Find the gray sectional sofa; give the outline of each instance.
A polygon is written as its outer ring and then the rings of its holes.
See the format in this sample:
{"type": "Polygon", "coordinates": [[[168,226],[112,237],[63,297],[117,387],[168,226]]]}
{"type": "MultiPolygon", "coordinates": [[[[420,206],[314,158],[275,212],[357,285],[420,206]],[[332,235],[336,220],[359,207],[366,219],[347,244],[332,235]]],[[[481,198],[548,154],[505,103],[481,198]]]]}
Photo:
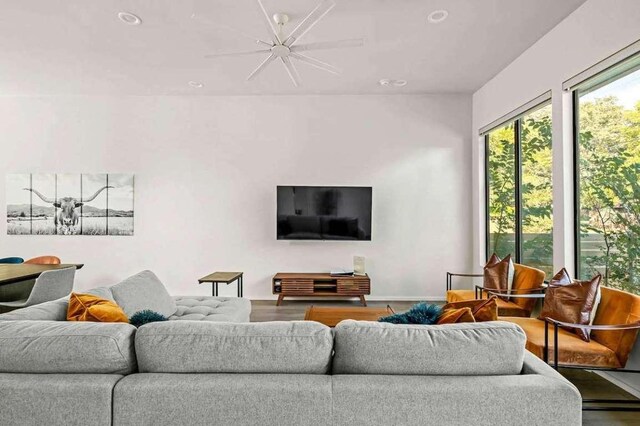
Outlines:
{"type": "MultiPolygon", "coordinates": [[[[151,309],[166,316],[170,320],[188,320],[222,322],[250,322],[251,304],[248,299],[230,297],[186,296],[170,296],[164,285],[153,272],[147,270],[134,275],[111,287],[98,287],[84,292],[114,301],[130,316],[143,309],[151,309]]],[[[68,303],[68,297],[13,311],[0,315],[0,321],[7,320],[38,320],[65,321],[68,303]]]]}
{"type": "MultiPolygon", "coordinates": [[[[438,326],[411,326],[371,322],[343,321],[333,330],[319,323],[306,321],[256,323],[215,321],[206,310],[185,314],[197,300],[187,303],[177,319],[199,314],[210,321],[169,321],[146,324],[138,328],[122,323],[76,323],[43,318],[42,308],[38,320],[16,318],[0,322],[0,425],[369,425],[464,424],[487,425],[579,425],[581,421],[581,398],[576,388],[550,367],[524,350],[525,335],[516,324],[500,322],[438,326]]],[[[117,288],[110,293],[122,298],[123,292],[117,288]]],[[[248,314],[234,314],[241,320],[248,321],[248,314]]]]}

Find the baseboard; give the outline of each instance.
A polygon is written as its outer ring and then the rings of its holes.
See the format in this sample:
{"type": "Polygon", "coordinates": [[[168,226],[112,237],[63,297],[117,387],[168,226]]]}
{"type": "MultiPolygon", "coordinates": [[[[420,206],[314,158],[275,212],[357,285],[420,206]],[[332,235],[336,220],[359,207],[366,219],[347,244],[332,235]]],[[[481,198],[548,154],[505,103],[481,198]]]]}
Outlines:
{"type": "MultiPolygon", "coordinates": [[[[636,397],[640,399],[640,389],[637,388],[629,384],[617,377],[613,376],[610,372],[606,372],[594,370],[590,370],[617,386],[636,397]]],[[[619,374],[625,374],[624,372],[619,374]]],[[[631,375],[633,374],[627,373],[625,373],[631,375]]]]}

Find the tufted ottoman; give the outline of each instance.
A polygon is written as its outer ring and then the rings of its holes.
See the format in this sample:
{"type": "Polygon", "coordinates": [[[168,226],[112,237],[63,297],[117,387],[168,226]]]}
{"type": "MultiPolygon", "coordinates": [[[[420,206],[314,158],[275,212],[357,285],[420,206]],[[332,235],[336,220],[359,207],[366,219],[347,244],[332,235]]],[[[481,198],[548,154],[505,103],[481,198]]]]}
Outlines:
{"type": "Polygon", "coordinates": [[[248,299],[229,297],[191,296],[178,296],[174,298],[178,310],[168,320],[189,320],[202,321],[225,322],[250,322],[251,303],[248,299]]]}

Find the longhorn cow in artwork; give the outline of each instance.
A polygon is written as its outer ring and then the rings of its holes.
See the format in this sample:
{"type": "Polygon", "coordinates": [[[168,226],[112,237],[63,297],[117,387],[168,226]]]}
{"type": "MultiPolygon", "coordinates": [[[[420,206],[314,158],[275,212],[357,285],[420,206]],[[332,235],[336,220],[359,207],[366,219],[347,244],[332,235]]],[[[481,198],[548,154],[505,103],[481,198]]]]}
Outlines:
{"type": "Polygon", "coordinates": [[[56,199],[50,198],[45,196],[37,190],[30,188],[22,188],[25,190],[30,191],[39,197],[43,201],[54,206],[54,208],[59,209],[54,215],[54,223],[59,233],[67,235],[78,233],[79,214],[77,210],[86,203],[93,201],[103,191],[108,188],[115,188],[112,186],[103,186],[91,196],[85,199],[78,200],[76,197],[64,197],[56,199]]]}

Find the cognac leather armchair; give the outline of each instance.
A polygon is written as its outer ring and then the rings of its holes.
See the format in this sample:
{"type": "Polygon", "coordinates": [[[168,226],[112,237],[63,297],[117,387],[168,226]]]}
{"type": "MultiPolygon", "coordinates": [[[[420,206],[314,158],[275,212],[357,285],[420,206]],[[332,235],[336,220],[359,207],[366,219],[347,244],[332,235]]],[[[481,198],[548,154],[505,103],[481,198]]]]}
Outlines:
{"type": "MultiPolygon", "coordinates": [[[[513,285],[510,295],[541,293],[546,289],[543,285],[545,274],[542,270],[519,264],[514,264],[515,271],[513,285]]],[[[474,289],[456,290],[452,289],[452,278],[457,276],[466,278],[473,277],[483,277],[483,274],[459,274],[447,272],[447,279],[446,298],[447,302],[454,302],[478,299],[484,299],[488,297],[488,291],[492,291],[496,294],[495,290],[489,290],[481,286],[476,285],[474,289]]],[[[505,298],[498,298],[498,316],[519,317],[530,317],[533,310],[536,304],[536,298],[518,298],[505,296],[505,298]]]]}
{"type": "MultiPolygon", "coordinates": [[[[571,368],[632,373],[640,373],[640,370],[624,370],[636,341],[640,327],[640,296],[612,288],[601,286],[601,299],[592,325],[570,324],[548,318],[544,320],[535,318],[509,317],[500,317],[499,319],[517,324],[523,329],[527,337],[526,349],[546,362],[551,362],[554,368],[571,368]],[[562,327],[591,329],[590,342],[586,342],[574,333],[562,327]]],[[[583,399],[584,404],[606,402],[618,404],[637,404],[637,400],[617,400],[583,399]]],[[[582,409],[612,409],[615,407],[591,407],[587,406],[582,409]]],[[[638,411],[640,407],[627,407],[626,410],[638,411]]],[[[529,298],[524,296],[514,296],[514,298],[529,298]]]]}

